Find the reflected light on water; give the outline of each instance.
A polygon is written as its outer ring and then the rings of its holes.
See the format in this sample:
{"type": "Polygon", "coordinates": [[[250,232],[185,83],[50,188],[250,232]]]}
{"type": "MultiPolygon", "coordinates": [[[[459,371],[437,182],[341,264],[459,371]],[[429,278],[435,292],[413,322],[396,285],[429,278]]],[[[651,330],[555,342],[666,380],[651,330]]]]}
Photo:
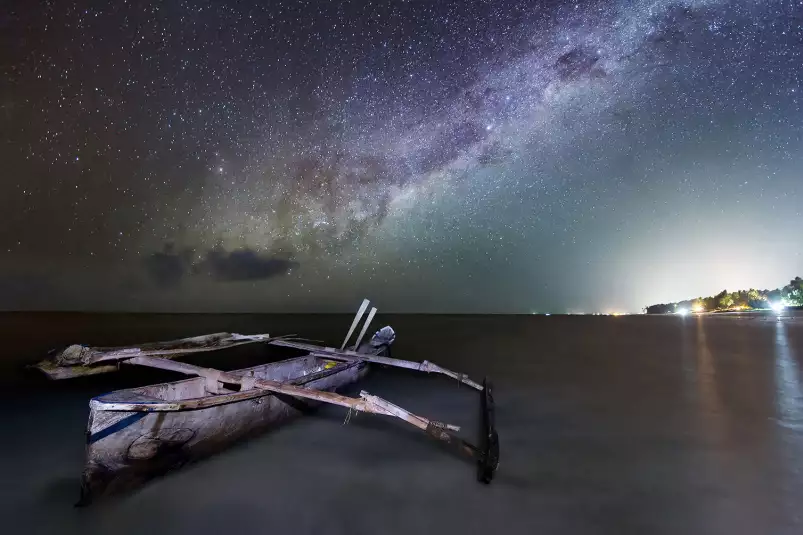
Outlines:
{"type": "Polygon", "coordinates": [[[780,424],[790,428],[803,430],[803,388],[801,384],[799,365],[795,360],[788,342],[787,329],[786,323],[779,319],[776,323],[775,363],[776,395],[780,424]]]}
{"type": "Polygon", "coordinates": [[[703,420],[704,428],[710,439],[717,441],[726,441],[725,425],[726,419],[717,383],[717,375],[713,356],[707,340],[703,317],[697,317],[697,345],[696,349],[697,365],[697,380],[700,414],[703,420]]]}

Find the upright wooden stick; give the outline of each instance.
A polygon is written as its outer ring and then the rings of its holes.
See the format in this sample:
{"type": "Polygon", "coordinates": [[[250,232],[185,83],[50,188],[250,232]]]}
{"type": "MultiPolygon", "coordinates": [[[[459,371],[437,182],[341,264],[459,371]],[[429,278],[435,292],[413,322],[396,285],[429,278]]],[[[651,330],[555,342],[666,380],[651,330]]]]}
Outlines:
{"type": "Polygon", "coordinates": [[[355,316],[348,332],[340,348],[341,350],[345,348],[354,331],[360,320],[364,314],[370,302],[368,299],[364,299],[355,316]]]}
{"type": "Polygon", "coordinates": [[[365,334],[377,311],[378,308],[372,307],[365,322],[355,343],[353,347],[355,351],[359,348],[359,344],[360,344],[365,334]]]}

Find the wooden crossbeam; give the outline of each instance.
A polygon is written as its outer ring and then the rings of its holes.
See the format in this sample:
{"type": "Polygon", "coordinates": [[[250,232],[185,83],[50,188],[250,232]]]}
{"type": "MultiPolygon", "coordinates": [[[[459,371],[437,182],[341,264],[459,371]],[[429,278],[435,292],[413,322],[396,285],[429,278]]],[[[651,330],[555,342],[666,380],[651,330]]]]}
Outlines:
{"type": "MultiPolygon", "coordinates": [[[[361,391],[360,398],[353,398],[332,392],[316,390],[281,382],[264,379],[253,379],[253,387],[273,392],[341,406],[361,412],[378,414],[398,418],[424,431],[434,428],[444,430],[459,431],[459,427],[430,420],[424,417],[416,415],[381,398],[361,391]]],[[[156,357],[139,356],[122,361],[129,364],[172,371],[184,374],[202,377],[229,384],[241,384],[247,379],[250,383],[251,379],[218,370],[156,357]]],[[[115,407],[115,402],[105,403],[107,410],[132,410],[127,402],[125,407],[115,407]]]]}
{"type": "Polygon", "coordinates": [[[452,378],[477,390],[482,391],[484,386],[472,380],[465,374],[446,369],[428,361],[416,362],[375,355],[348,350],[343,350],[284,339],[275,339],[267,342],[272,345],[293,348],[306,351],[315,356],[334,360],[351,361],[364,361],[430,373],[439,373],[452,378]]]}

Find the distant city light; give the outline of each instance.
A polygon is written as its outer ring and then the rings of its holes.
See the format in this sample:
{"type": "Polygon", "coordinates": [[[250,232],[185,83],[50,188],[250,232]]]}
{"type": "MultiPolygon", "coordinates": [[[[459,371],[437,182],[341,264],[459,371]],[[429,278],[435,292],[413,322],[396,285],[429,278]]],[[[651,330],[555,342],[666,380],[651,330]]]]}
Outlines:
{"type": "Polygon", "coordinates": [[[785,307],[784,303],[780,302],[774,302],[770,304],[771,309],[776,313],[782,313],[785,308],[785,307]]]}

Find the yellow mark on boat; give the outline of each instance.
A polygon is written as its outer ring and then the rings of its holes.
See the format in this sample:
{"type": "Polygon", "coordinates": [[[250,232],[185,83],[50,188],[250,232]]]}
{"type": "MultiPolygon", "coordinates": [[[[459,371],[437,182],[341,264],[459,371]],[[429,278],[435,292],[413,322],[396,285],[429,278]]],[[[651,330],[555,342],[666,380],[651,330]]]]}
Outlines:
{"type": "Polygon", "coordinates": [[[324,364],[324,369],[329,369],[335,367],[337,363],[333,361],[326,361],[325,366],[324,364]]]}

